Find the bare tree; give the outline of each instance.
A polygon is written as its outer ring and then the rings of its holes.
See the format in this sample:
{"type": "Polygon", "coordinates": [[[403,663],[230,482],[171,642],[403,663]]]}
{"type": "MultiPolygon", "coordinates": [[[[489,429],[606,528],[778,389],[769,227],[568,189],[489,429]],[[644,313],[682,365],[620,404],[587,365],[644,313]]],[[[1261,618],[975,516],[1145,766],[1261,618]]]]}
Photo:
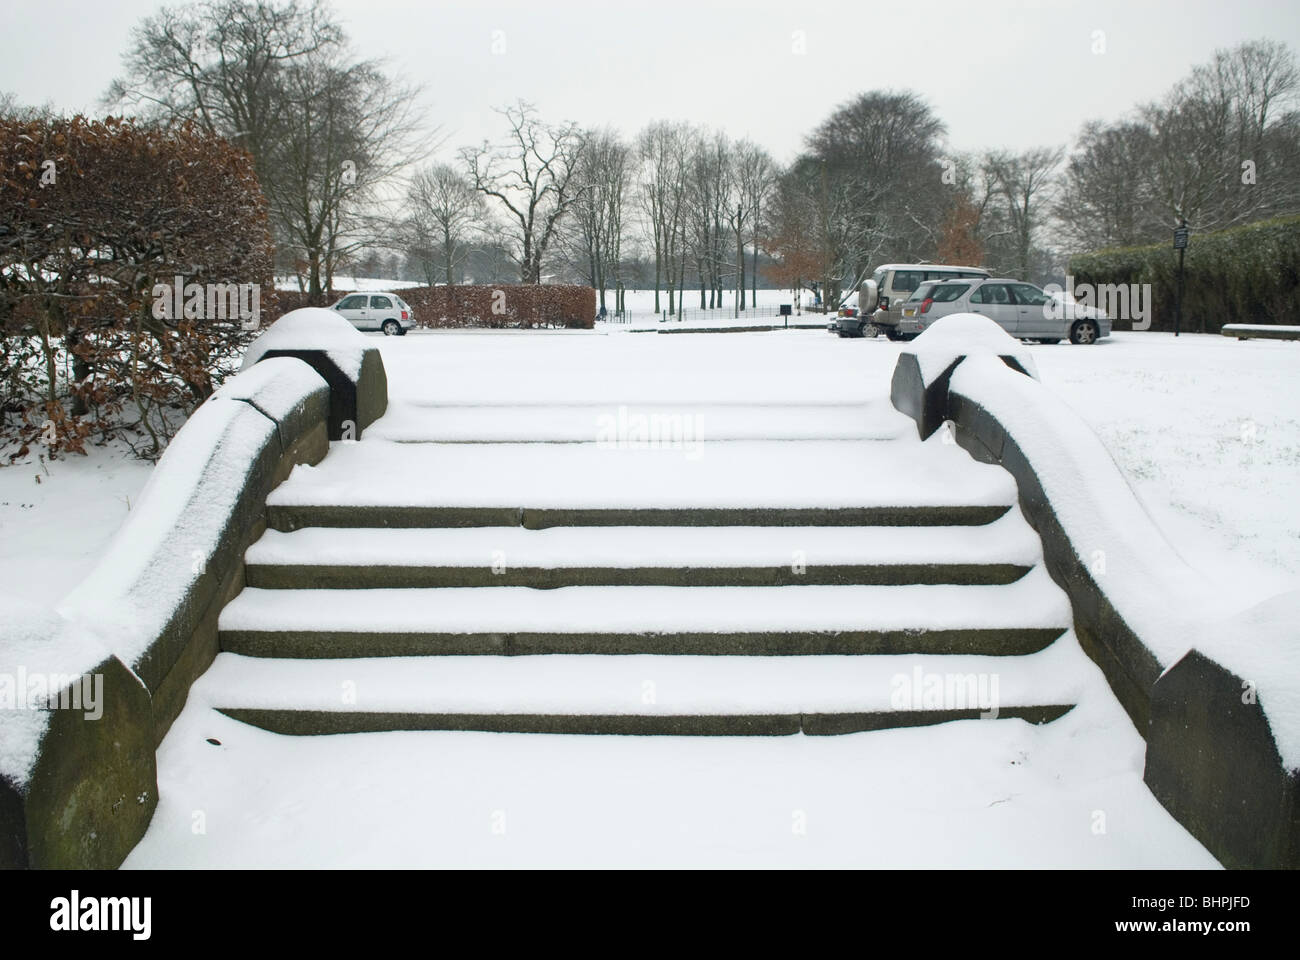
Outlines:
{"type": "MultiPolygon", "coordinates": [[[[576,176],[575,200],[569,229],[563,240],[579,273],[597,291],[600,309],[605,311],[607,289],[612,279],[618,291],[624,234],[625,204],[629,193],[632,170],[631,151],[612,130],[598,130],[584,133],[585,145],[576,176]]],[[[616,299],[615,310],[623,310],[622,299],[616,299]]]]}
{"type": "Polygon", "coordinates": [[[750,273],[753,302],[756,306],[757,292],[757,265],[760,223],[766,201],[775,183],[777,168],[769,154],[759,146],[747,140],[743,140],[736,144],[734,154],[734,170],[737,212],[733,220],[737,246],[737,310],[742,311],[746,309],[744,247],[747,242],[753,245],[753,263],[750,273]]]}
{"type": "Polygon", "coordinates": [[[723,282],[723,266],[730,261],[727,251],[728,221],[734,210],[734,184],[732,146],[724,132],[716,131],[711,134],[698,137],[693,146],[687,165],[686,219],[688,240],[699,284],[701,309],[721,307],[723,282]]]}
{"type": "Polygon", "coordinates": [[[1092,122],[1083,127],[1065,173],[1059,215],[1072,232],[1072,242],[1082,249],[1166,240],[1170,229],[1186,218],[1197,230],[1212,230],[1300,210],[1300,115],[1294,110],[1300,90],[1300,70],[1290,49],[1276,41],[1253,41],[1216,53],[1210,62],[1197,67],[1159,102],[1143,105],[1130,116],[1113,123],[1092,122]]]}
{"type": "Polygon", "coordinates": [[[322,57],[293,64],[282,72],[277,99],[284,106],[274,143],[267,154],[277,173],[264,186],[277,224],[306,260],[308,275],[307,290],[313,297],[332,291],[335,270],[356,251],[368,245],[397,245],[389,222],[373,213],[382,185],[419,158],[426,148],[414,110],[417,91],[390,79],[376,63],[347,64],[322,57]]]}
{"type": "Polygon", "coordinates": [[[688,124],[656,122],[647,127],[637,138],[637,153],[640,169],[638,188],[638,201],[645,223],[649,230],[655,265],[655,313],[661,311],[660,284],[666,284],[668,299],[667,309],[671,313],[679,306],[676,292],[681,280],[678,273],[681,254],[680,247],[684,218],[688,148],[694,135],[688,124]]]}
{"type": "Polygon", "coordinates": [[[508,122],[509,131],[504,143],[494,146],[485,141],[480,147],[462,149],[461,156],[475,189],[498,202],[516,229],[517,257],[522,283],[541,283],[543,261],[562,221],[577,198],[576,172],[583,152],[584,140],[574,124],[548,125],[539,120],[534,106],[522,101],[498,111],[508,122]]]}
{"type": "Polygon", "coordinates": [[[415,173],[407,194],[408,217],[405,226],[408,249],[429,266],[425,276],[431,287],[434,281],[433,266],[435,255],[440,259],[446,284],[454,285],[456,268],[463,265],[468,252],[468,243],[485,216],[484,199],[455,167],[448,164],[437,164],[415,173]]]}
{"type": "Polygon", "coordinates": [[[1007,220],[1012,234],[1014,271],[1019,278],[1028,279],[1033,275],[1034,261],[1032,254],[1035,231],[1047,217],[1056,170],[1060,166],[1064,153],[1063,148],[1033,148],[1018,154],[1001,151],[987,154],[984,166],[1001,202],[1001,209],[1007,220]]]}
{"type": "Polygon", "coordinates": [[[104,98],[105,105],[132,109],[148,119],[168,121],[195,121],[208,133],[222,137],[252,152],[260,180],[267,180],[270,146],[280,127],[283,108],[278,89],[281,69],[318,54],[338,53],[344,45],[343,33],[320,0],[289,0],[280,4],[247,0],[208,0],[183,7],[162,9],[133,28],[131,46],[123,58],[126,75],[112,83],[104,98]]]}
{"type": "Polygon", "coordinates": [[[271,205],[272,223],[285,256],[308,275],[299,284],[315,297],[331,289],[334,268],[364,243],[389,242],[387,223],[368,212],[383,181],[421,157],[428,148],[412,105],[419,91],[386,77],[379,62],[354,62],[347,57],[343,32],[320,0],[207,0],[182,7],[164,9],[135,28],[131,47],[124,58],[125,77],[111,84],[105,103],[136,110],[157,123],[196,122],[201,129],[251,151],[260,183],[271,205]]]}

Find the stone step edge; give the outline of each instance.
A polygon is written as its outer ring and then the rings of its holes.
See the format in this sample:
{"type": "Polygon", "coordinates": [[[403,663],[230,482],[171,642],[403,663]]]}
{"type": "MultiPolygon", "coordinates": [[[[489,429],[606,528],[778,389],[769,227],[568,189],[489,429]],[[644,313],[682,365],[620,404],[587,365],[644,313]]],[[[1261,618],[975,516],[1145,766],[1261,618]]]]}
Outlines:
{"type": "Polygon", "coordinates": [[[1000,518],[1011,509],[1011,505],[967,505],[852,507],[661,507],[563,508],[423,506],[411,505],[357,505],[273,503],[268,505],[268,524],[274,529],[285,533],[306,527],[404,528],[439,527],[522,527],[536,530],[564,526],[983,526],[1000,518]]]}
{"type": "MultiPolygon", "coordinates": [[[[812,736],[839,735],[923,726],[982,718],[979,708],[940,710],[775,714],[535,714],[436,713],[297,710],[281,708],[215,708],[230,718],[274,733],[296,736],[408,731],[413,732],[440,731],[588,735],[687,736],[782,736],[800,734],[812,736]]],[[[1033,724],[1050,723],[1072,710],[1073,704],[1016,705],[999,709],[995,719],[1020,719],[1033,724]]]]}
{"type": "Polygon", "coordinates": [[[632,567],[520,566],[496,572],[487,564],[473,566],[422,564],[381,565],[369,564],[294,564],[246,562],[247,586],[262,589],[331,589],[481,587],[519,586],[540,589],[554,589],[572,586],[764,586],[831,585],[1007,585],[1022,579],[1033,566],[1001,562],[977,563],[855,563],[810,565],[797,574],[789,564],[703,567],[657,566],[632,567]]]}
{"type": "Polygon", "coordinates": [[[522,656],[567,654],[748,656],[970,654],[997,656],[1022,656],[1043,650],[1065,634],[1069,626],[1041,628],[956,628],[932,630],[820,631],[628,633],[396,633],[319,630],[219,630],[219,650],[258,658],[312,659],[347,659],[416,656],[522,656]]]}

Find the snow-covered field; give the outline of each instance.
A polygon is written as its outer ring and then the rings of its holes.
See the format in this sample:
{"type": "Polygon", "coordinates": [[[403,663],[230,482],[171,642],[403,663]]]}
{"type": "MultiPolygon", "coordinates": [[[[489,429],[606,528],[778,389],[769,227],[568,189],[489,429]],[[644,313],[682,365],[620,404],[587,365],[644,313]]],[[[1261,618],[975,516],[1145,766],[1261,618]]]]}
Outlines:
{"type": "MultiPolygon", "coordinates": [[[[1093,686],[1069,715],[1043,728],[1004,719],[993,737],[980,722],[836,737],[690,739],[451,733],[386,733],[310,738],[286,738],[238,724],[195,700],[159,750],[161,801],[153,826],[127,866],[196,865],[537,865],[1208,866],[1214,861],[1152,798],[1141,782],[1143,742],[1108,692],[1093,686]]],[[[1186,559],[1249,601],[1295,587],[1300,568],[1300,344],[1121,332],[1097,347],[1030,346],[1044,382],[1093,425],[1156,520],[1186,559]]],[[[819,331],[665,337],[608,329],[587,334],[420,332],[379,343],[395,397],[392,428],[413,430],[403,403],[478,402],[514,406],[567,403],[769,405],[775,411],[811,402],[877,406],[886,395],[898,345],[879,340],[841,340],[819,331]]],[[[147,480],[148,469],[114,448],[94,449],[89,458],[0,468],[0,574],[4,592],[51,604],[85,572],[147,480]]],[[[810,467],[803,481],[811,491],[848,483],[888,483],[888,477],[830,476],[810,467]]]]}

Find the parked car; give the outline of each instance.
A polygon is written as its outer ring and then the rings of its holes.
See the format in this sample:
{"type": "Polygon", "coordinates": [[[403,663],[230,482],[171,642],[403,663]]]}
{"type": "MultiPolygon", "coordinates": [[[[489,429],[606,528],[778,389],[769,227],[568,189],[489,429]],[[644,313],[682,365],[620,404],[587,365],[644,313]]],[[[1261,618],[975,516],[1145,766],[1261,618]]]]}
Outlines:
{"type": "Polygon", "coordinates": [[[985,278],[991,275],[982,268],[940,264],[887,264],[878,267],[859,289],[857,317],[838,319],[843,336],[875,335],[880,329],[892,338],[896,338],[897,330],[890,330],[890,319],[898,316],[897,311],[890,312],[896,304],[907,299],[922,283],[962,278],[985,278]]]}
{"type": "Polygon", "coordinates": [[[944,280],[927,280],[920,284],[907,299],[899,296],[892,301],[887,309],[878,308],[873,316],[873,323],[892,340],[910,340],[920,333],[921,329],[917,319],[919,304],[929,297],[929,293],[944,280]]]}
{"type": "Polygon", "coordinates": [[[359,330],[368,331],[381,331],[388,336],[403,335],[416,324],[412,308],[399,296],[390,292],[356,293],[347,295],[329,308],[338,312],[359,330]]]}
{"type": "Polygon", "coordinates": [[[918,303],[904,303],[900,324],[909,324],[905,329],[921,332],[938,318],[956,313],[974,313],[988,316],[1014,337],[1044,343],[1056,343],[1068,337],[1074,344],[1090,344],[1111,335],[1112,321],[1102,310],[1060,298],[1055,298],[1033,284],[1006,278],[944,281],[928,289],[918,303]]]}

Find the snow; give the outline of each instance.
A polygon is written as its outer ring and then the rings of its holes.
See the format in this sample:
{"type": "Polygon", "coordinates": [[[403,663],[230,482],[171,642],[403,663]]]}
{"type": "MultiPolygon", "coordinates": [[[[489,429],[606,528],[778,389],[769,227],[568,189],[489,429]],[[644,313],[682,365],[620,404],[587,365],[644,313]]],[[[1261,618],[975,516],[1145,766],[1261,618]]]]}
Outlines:
{"type": "Polygon", "coordinates": [[[359,378],[364,354],[369,345],[365,336],[355,329],[348,321],[332,310],[308,307],[291,311],[278,319],[249,346],[241,366],[241,372],[250,370],[268,351],[313,349],[323,350],[344,375],[355,381],[359,378]]]}
{"type": "Polygon", "coordinates": [[[932,629],[1065,628],[1072,622],[1068,602],[1039,566],[1010,585],[823,586],[738,587],[574,586],[541,591],[527,587],[292,590],[245,589],[222,612],[218,626],[223,631],[302,631],[380,633],[627,633],[825,631],[932,629]]]}
{"type": "Polygon", "coordinates": [[[1018,340],[989,318],[974,313],[956,313],[941,318],[921,333],[905,350],[916,356],[924,383],[931,384],[960,356],[974,356],[1013,357],[1023,369],[1037,380],[1038,376],[1032,353],[1018,340]]]}
{"type": "Polygon", "coordinates": [[[405,442],[598,442],[604,433],[627,432],[656,424],[690,431],[693,439],[722,440],[780,439],[785,440],[888,440],[907,433],[911,424],[883,398],[873,403],[710,404],[499,404],[485,407],[450,404],[416,404],[392,401],[385,416],[366,430],[366,437],[405,442]]]}
{"type": "MultiPolygon", "coordinates": [[[[158,753],[162,800],[150,833],[129,859],[128,866],[611,866],[1214,866],[1211,856],[1160,808],[1142,783],[1143,743],[1089,661],[1079,664],[1093,673],[1072,712],[1043,728],[1008,719],[828,738],[653,738],[401,733],[308,738],[283,738],[233,721],[197,701],[184,711],[158,753]],[[195,809],[207,812],[207,834],[192,832],[195,809]],[[796,811],[807,816],[807,833],[790,830],[796,811]],[[508,813],[509,830],[493,833],[497,811],[508,813]],[[1106,833],[1094,832],[1097,810],[1108,813],[1106,833]]],[[[1177,554],[1246,607],[1294,587],[1300,568],[1300,401],[1295,385],[1295,344],[1120,331],[1096,346],[1028,346],[1047,389],[1093,426],[1177,554]]],[[[860,448],[889,446],[865,437],[891,429],[884,399],[900,345],[878,340],[840,340],[818,331],[666,337],[624,333],[611,323],[606,335],[415,333],[403,338],[361,337],[381,350],[393,392],[392,417],[411,439],[462,439],[478,423],[506,433],[509,415],[538,403],[563,412],[570,403],[715,414],[715,438],[747,431],[747,405],[821,441],[785,444],[786,457],[853,432],[852,417],[861,415],[860,448]],[[421,438],[417,421],[424,407],[438,420],[421,438]],[[496,413],[466,413],[469,404],[499,405],[496,413]],[[816,429],[797,426],[803,413],[821,420],[816,429]]],[[[132,507],[151,467],[127,459],[121,448],[91,448],[90,457],[0,468],[0,568],[7,590],[48,606],[84,573],[132,507]]],[[[897,488],[898,483],[865,455],[857,476],[782,467],[804,490],[897,488]]],[[[1225,628],[1213,653],[1233,669],[1262,678],[1277,667],[1225,628]]],[[[553,424],[519,421],[518,437],[572,432],[575,415],[559,414],[553,424]]],[[[1282,695],[1260,687],[1271,716],[1293,716],[1282,695]]],[[[538,477],[521,472],[515,484],[521,500],[538,477]]],[[[643,463],[682,452],[627,452],[643,463]]],[[[1048,650],[1074,641],[1068,632],[1048,650]]]]}
{"type": "Polygon", "coordinates": [[[1164,668],[1174,665],[1201,636],[1209,640],[1207,652],[1228,650],[1229,660],[1247,665],[1266,711],[1284,765],[1300,770],[1300,652],[1295,614],[1300,607],[1294,595],[1263,605],[1244,618],[1238,616],[1247,601],[1187,564],[1135,497],[1101,440],[1064,403],[988,356],[965,360],[953,375],[951,389],[985,407],[1007,430],[1031,465],[1066,535],[1115,608],[1164,668]],[[1278,703],[1277,715],[1269,706],[1278,703]]]}
{"type": "Polygon", "coordinates": [[[214,393],[212,399],[248,400],[261,412],[280,424],[302,406],[306,397],[315,391],[327,387],[324,379],[304,361],[290,357],[275,357],[246,368],[238,375],[230,379],[214,393]]]}
{"type": "Polygon", "coordinates": [[[590,508],[785,507],[1007,505],[1015,501],[1014,480],[999,467],[977,463],[958,447],[939,443],[896,446],[869,441],[710,441],[691,436],[638,447],[635,440],[609,444],[405,444],[372,438],[334,446],[329,456],[316,467],[300,466],[267,499],[270,505],[299,506],[314,505],[459,507],[590,508]]]}
{"type": "Polygon", "coordinates": [[[20,463],[0,468],[0,581],[3,591],[36,603],[52,606],[93,568],[111,539],[139,501],[139,496],[152,470],[152,464],[136,459],[124,443],[114,442],[105,446],[87,445],[87,456],[71,454],[56,460],[20,463]]]}
{"type": "Polygon", "coordinates": [[[133,665],[164,628],[189,588],[213,554],[232,511],[243,490],[248,467],[272,438],[277,426],[249,405],[209,401],[200,406],[166,449],[135,506],[92,572],[64,598],[58,609],[70,619],[107,634],[113,649],[126,664],[133,665]]]}
{"type": "Polygon", "coordinates": [[[1162,809],[1141,781],[1144,745],[1088,660],[1078,664],[1087,688],[1076,709],[1045,727],[1004,719],[831,737],[647,737],[405,732],[287,738],[239,723],[205,706],[188,705],[159,751],[160,802],[149,831],[124,864],[126,868],[734,867],[963,868],[1123,868],[1216,867],[1212,856],[1162,809]],[[203,811],[203,830],[195,830],[195,811],[203,811]]]}
{"type": "Polygon", "coordinates": [[[1100,585],[1120,613],[1163,665],[1170,666],[1186,649],[1185,627],[1188,619],[1227,613],[1224,600],[1207,579],[1185,563],[1142,507],[1103,444],[1082,420],[1073,416],[1064,403],[1023,376],[1015,375],[994,357],[970,357],[953,374],[950,389],[987,409],[1006,429],[1030,464],[1064,531],[1085,563],[1090,563],[1100,585]]]}
{"type": "Polygon", "coordinates": [[[952,686],[953,700],[931,705],[936,709],[1001,708],[1031,705],[1073,705],[1095,679],[1082,650],[1072,636],[1037,653],[1019,657],[965,656],[759,656],[551,655],[511,657],[467,656],[300,660],[257,658],[223,652],[192,690],[191,696],[216,709],[287,709],[337,712],[586,715],[704,716],[876,712],[927,708],[920,689],[913,698],[914,675],[976,677],[971,687],[952,686]]]}
{"type": "Polygon", "coordinates": [[[1283,760],[1293,771],[1300,767],[1300,611],[1300,590],[1291,590],[1218,621],[1205,623],[1193,637],[1191,645],[1254,686],[1267,715],[1283,760]]]}
{"type": "MultiPolygon", "coordinates": [[[[405,281],[380,278],[363,278],[347,276],[334,276],[333,287],[337,298],[341,298],[346,293],[364,291],[382,292],[393,291],[424,285],[421,281],[405,281]]],[[[299,286],[296,276],[280,276],[275,279],[276,290],[299,292],[299,286]]]]}
{"type": "Polygon", "coordinates": [[[1286,334],[1291,335],[1295,338],[1300,339],[1300,326],[1265,324],[1226,324],[1221,327],[1221,335],[1228,336],[1238,333],[1286,334]]]}
{"type": "Polygon", "coordinates": [[[286,533],[269,529],[246,553],[247,564],[292,565],[490,566],[498,553],[513,568],[634,567],[723,567],[790,566],[796,556],[810,567],[847,564],[995,563],[1028,565],[1039,556],[1038,539],[1018,511],[1011,511],[987,526],[924,527],[560,527],[538,530],[519,528],[355,529],[343,528],[308,528],[286,533]]]}
{"type": "Polygon", "coordinates": [[[1090,425],[1119,465],[1148,513],[1185,560],[1212,580],[1219,592],[1240,597],[1243,606],[1295,588],[1300,579],[1300,392],[1297,388],[1297,345],[1265,341],[1242,343],[1217,336],[1120,331],[1093,347],[1043,346],[1033,347],[1044,385],[1090,425]]]}
{"type": "Polygon", "coordinates": [[[18,677],[38,674],[68,677],[81,676],[105,660],[111,653],[90,632],[76,629],[48,607],[6,594],[0,594],[0,680],[11,687],[17,709],[0,708],[0,776],[21,787],[25,785],[33,770],[40,744],[48,727],[50,717],[47,709],[29,709],[25,697],[28,689],[19,689],[18,677]]]}

